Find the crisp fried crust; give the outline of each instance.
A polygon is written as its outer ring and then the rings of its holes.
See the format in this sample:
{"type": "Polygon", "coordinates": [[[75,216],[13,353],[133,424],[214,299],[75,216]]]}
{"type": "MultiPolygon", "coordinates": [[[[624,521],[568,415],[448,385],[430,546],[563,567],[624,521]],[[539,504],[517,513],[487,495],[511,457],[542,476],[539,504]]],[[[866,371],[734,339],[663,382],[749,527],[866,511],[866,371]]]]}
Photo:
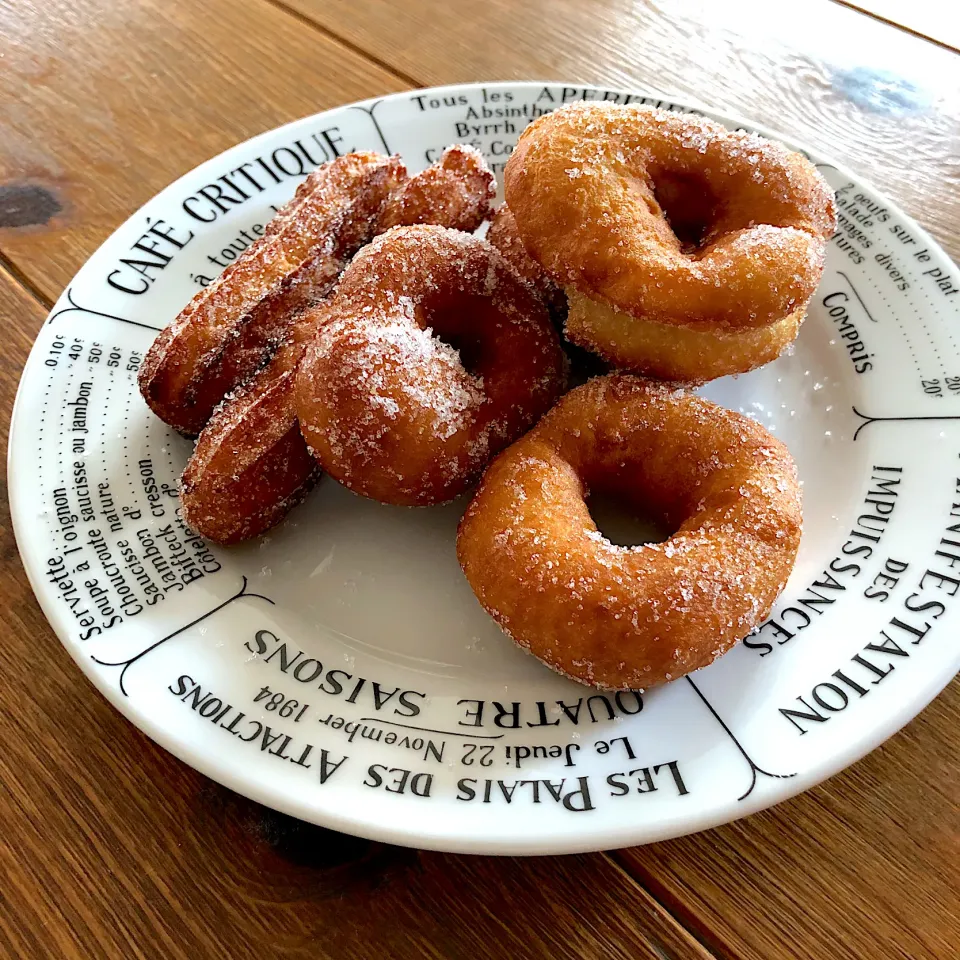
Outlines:
{"type": "Polygon", "coordinates": [[[556,323],[561,326],[567,312],[567,299],[562,289],[554,282],[541,265],[531,258],[524,246],[513,213],[506,204],[501,204],[493,218],[486,236],[487,240],[494,246],[521,277],[531,285],[541,298],[556,323]]]}
{"type": "Polygon", "coordinates": [[[454,145],[445,150],[438,161],[414,176],[392,195],[385,205],[379,219],[379,233],[395,226],[422,224],[438,224],[469,232],[476,230],[491,215],[496,186],[494,177],[480,153],[470,146],[454,145]]]}
{"type": "Polygon", "coordinates": [[[288,339],[265,368],[220,407],[198,437],[196,448],[181,478],[181,501],[184,517],[190,527],[212,541],[228,544],[255,537],[276,524],[310,491],[320,475],[319,467],[308,451],[300,433],[293,398],[293,386],[304,345],[314,333],[323,308],[318,308],[301,315],[290,331],[288,339]]]}
{"type": "Polygon", "coordinates": [[[623,369],[666,377],[701,380],[751,369],[774,358],[794,337],[823,271],[826,243],[836,226],[834,194],[809,160],[776,143],[701,118],[643,107],[581,102],[536,120],[525,130],[505,169],[505,193],[526,251],[572,300],[567,336],[623,369]],[[688,342],[694,352],[713,349],[712,364],[690,376],[697,359],[683,351],[688,342]],[[724,345],[735,358],[724,364],[724,345]]]}
{"type": "MultiPolygon", "coordinates": [[[[327,313],[321,308],[284,315],[285,329],[281,345],[273,359],[226,400],[200,434],[195,452],[182,477],[182,501],[189,525],[212,541],[231,544],[256,536],[278,523],[310,490],[320,475],[318,464],[309,453],[298,424],[292,396],[296,374],[305,343],[313,337],[327,313]]],[[[483,161],[470,150],[462,167],[450,163],[458,148],[450,148],[437,164],[407,181],[396,192],[410,196],[410,185],[416,185],[417,204],[405,204],[399,213],[456,227],[471,227],[482,221],[489,208],[489,192],[476,187],[477,180],[493,179],[476,166],[483,161]],[[441,167],[445,174],[438,179],[433,173],[441,167]]],[[[379,218],[375,230],[383,227],[379,218]]]]}

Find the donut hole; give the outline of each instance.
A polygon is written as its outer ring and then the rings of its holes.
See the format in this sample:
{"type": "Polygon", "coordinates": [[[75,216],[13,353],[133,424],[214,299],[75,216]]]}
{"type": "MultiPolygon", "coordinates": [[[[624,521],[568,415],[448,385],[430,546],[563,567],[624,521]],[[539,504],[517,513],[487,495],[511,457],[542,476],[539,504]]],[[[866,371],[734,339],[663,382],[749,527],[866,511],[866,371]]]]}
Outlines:
{"type": "Polygon", "coordinates": [[[587,508],[599,532],[615,546],[629,547],[652,543],[661,543],[670,538],[676,531],[670,528],[663,517],[648,509],[640,509],[634,498],[629,498],[622,492],[601,485],[592,487],[586,501],[587,508]]]}
{"type": "Polygon", "coordinates": [[[703,176],[683,171],[658,171],[653,177],[653,195],[670,228],[678,241],[682,253],[689,255],[695,255],[705,246],[721,214],[721,202],[703,176]]]}
{"type": "Polygon", "coordinates": [[[461,295],[453,299],[425,305],[420,322],[422,327],[432,329],[433,335],[457,351],[464,369],[472,376],[482,377],[496,361],[494,354],[494,345],[489,337],[481,337],[480,330],[490,330],[491,314],[498,313],[488,297],[461,295]]]}

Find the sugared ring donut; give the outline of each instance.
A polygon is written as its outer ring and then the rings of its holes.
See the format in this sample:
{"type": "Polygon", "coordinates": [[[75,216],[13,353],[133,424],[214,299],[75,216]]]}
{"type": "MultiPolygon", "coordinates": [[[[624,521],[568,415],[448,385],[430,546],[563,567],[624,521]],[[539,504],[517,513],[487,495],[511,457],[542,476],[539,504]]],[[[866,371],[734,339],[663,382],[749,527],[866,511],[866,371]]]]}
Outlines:
{"type": "Polygon", "coordinates": [[[749,633],[769,612],[793,568],[801,533],[801,501],[794,462],[785,446],[754,421],[672,386],[620,373],[593,380],[567,394],[537,426],[500,455],[490,466],[460,525],[457,544],[460,563],[481,604],[513,639],[555,670],[584,683],[611,689],[644,689],[706,666],[749,633]],[[627,547],[615,546],[598,531],[587,506],[591,490],[615,496],[649,518],[659,518],[675,532],[666,542],[627,547]]]}
{"type": "Polygon", "coordinates": [[[304,438],[325,471],[357,493],[391,504],[422,505],[451,500],[474,482],[489,458],[529,428],[556,400],[565,385],[565,365],[559,339],[540,300],[484,239],[430,225],[391,229],[362,250],[345,272],[319,329],[300,366],[297,383],[297,409],[304,438]]]}
{"type": "Polygon", "coordinates": [[[695,381],[748,370],[773,358],[793,339],[822,274],[825,246],[836,225],[833,192],[808,160],[780,145],[751,134],[731,131],[704,118],[642,107],[580,102],[540,118],[525,130],[505,169],[505,192],[527,252],[566,290],[571,301],[566,335],[619,367],[660,377],[695,381]]]}

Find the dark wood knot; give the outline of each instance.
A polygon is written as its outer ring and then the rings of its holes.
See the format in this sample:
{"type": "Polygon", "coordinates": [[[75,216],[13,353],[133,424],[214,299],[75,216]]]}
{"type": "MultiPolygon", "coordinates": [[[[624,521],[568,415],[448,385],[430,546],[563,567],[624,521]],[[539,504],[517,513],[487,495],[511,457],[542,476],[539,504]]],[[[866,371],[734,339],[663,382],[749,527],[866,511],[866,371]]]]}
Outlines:
{"type": "Polygon", "coordinates": [[[11,183],[0,185],[0,228],[14,228],[45,225],[62,210],[62,205],[54,193],[39,184],[31,183],[11,183]]]}

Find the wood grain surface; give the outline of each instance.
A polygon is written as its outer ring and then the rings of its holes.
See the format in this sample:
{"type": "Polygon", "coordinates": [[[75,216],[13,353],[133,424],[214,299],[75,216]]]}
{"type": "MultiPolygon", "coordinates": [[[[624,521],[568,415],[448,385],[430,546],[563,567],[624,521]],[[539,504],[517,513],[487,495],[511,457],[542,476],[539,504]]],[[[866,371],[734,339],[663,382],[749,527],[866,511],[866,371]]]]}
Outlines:
{"type": "Polygon", "coordinates": [[[208,0],[204,2],[149,0],[119,4],[106,0],[0,3],[0,43],[4,53],[0,75],[0,103],[4,103],[0,136],[0,250],[18,275],[27,279],[47,300],[54,300],[79,267],[118,225],[163,187],[204,160],[249,137],[296,118],[346,102],[402,88],[405,84],[354,52],[262,0],[208,0]]]}
{"type": "Polygon", "coordinates": [[[835,1],[956,51],[960,53],[960,9],[955,5],[946,5],[938,0],[835,0],[835,1]]]}
{"type": "MultiPolygon", "coordinates": [[[[4,497],[0,529],[0,670],[0,825],[0,956],[17,958],[370,957],[615,957],[833,960],[840,958],[947,960],[960,945],[960,686],[955,684],[888,744],[831,781],[768,812],[704,834],[606,855],[520,860],[418,853],[335,834],[266,810],[221,788],[157,748],[99,697],[55,640],[34,599],[16,554],[4,497]]],[[[7,331],[0,369],[4,437],[20,369],[47,306],[108,233],[157,190],[207,157],[259,131],[338,103],[413,86],[488,79],[557,79],[678,91],[789,133],[855,169],[893,197],[960,257],[960,55],[837,4],[696,3],[691,0],[527,0],[488,0],[483,4],[374,0],[134,0],[22,0],[0,4],[0,259],[0,315],[7,331]]]]}
{"type": "Polygon", "coordinates": [[[900,958],[940,960],[957,956],[960,928],[956,907],[960,886],[960,685],[955,681],[928,709],[886,744],[853,767],[806,794],[740,822],[699,835],[619,852],[614,857],[708,943],[719,956],[765,960],[776,958],[858,960],[865,958],[900,958]]]}
{"type": "Polygon", "coordinates": [[[852,168],[898,201],[936,236],[957,259],[960,255],[956,226],[960,215],[960,192],[957,188],[957,158],[960,154],[960,56],[843,7],[825,2],[783,5],[746,0],[710,4],[689,0],[549,0],[489,0],[481,4],[454,4],[446,0],[409,0],[398,17],[394,0],[289,0],[297,10],[349,44],[364,49],[408,82],[424,85],[494,79],[557,79],[683,94],[720,109],[725,108],[806,143],[852,168]]]}

